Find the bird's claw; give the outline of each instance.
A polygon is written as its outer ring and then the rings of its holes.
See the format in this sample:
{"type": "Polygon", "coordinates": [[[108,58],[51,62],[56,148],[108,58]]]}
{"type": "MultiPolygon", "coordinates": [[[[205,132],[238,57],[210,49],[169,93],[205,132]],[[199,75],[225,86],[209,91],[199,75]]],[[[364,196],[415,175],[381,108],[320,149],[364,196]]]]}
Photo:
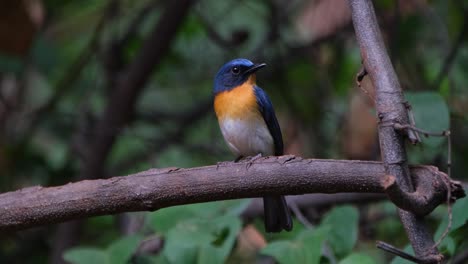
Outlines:
{"type": "Polygon", "coordinates": [[[252,166],[254,162],[262,157],[262,154],[258,153],[260,154],[258,154],[254,156],[250,156],[245,158],[244,161],[247,162],[246,169],[247,170],[252,166]]]}

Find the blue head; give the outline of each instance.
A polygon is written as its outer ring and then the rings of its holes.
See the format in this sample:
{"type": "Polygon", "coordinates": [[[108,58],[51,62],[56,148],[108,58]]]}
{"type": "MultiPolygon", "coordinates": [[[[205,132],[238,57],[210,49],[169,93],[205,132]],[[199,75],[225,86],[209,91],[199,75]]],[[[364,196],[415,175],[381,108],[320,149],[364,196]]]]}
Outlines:
{"type": "Polygon", "coordinates": [[[267,65],[265,63],[257,64],[252,63],[250,60],[239,58],[228,62],[222,66],[216,75],[214,81],[214,87],[213,91],[215,95],[219,93],[224,91],[228,91],[242,84],[248,80],[249,76],[255,73],[259,69],[267,65]]]}

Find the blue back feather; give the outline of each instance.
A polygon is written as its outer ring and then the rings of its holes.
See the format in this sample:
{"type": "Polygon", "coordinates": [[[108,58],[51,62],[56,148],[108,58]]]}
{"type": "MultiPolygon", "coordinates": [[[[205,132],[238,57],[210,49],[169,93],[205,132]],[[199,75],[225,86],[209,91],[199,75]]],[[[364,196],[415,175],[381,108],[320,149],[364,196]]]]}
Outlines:
{"type": "Polygon", "coordinates": [[[276,117],[272,104],[267,94],[259,87],[255,85],[254,90],[259,108],[259,109],[272,136],[274,141],[275,151],[275,155],[283,155],[283,143],[281,130],[276,117]]]}

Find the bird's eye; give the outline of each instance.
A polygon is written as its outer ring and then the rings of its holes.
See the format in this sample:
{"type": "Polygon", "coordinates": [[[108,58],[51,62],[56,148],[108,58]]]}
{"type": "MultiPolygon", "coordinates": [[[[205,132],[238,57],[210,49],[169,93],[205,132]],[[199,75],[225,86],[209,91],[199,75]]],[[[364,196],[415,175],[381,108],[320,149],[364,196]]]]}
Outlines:
{"type": "Polygon", "coordinates": [[[238,67],[233,67],[231,70],[232,73],[236,75],[238,75],[240,72],[240,68],[238,67]]]}

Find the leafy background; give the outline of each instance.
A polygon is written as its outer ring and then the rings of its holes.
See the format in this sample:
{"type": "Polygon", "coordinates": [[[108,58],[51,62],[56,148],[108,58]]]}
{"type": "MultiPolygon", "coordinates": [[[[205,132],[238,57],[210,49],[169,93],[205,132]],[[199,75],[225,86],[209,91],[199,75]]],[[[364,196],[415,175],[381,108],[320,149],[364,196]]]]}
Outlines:
{"type": "MultiPolygon", "coordinates": [[[[157,67],[134,108],[136,113],[130,122],[118,131],[119,136],[106,160],[104,177],[132,173],[152,167],[194,167],[233,159],[223,141],[210,105],[213,75],[224,62],[235,57],[245,57],[266,62],[269,66],[257,75],[259,84],[269,93],[281,124],[287,153],[318,158],[379,160],[379,152],[372,98],[373,88],[368,79],[364,79],[362,91],[356,87],[354,77],[360,67],[359,49],[356,44],[346,0],[288,1],[230,1],[199,0],[191,9],[164,59],[157,67]]],[[[131,62],[169,1],[92,0],[27,0],[0,4],[0,191],[4,192],[34,185],[52,186],[75,181],[83,168],[85,148],[96,134],[92,130],[110,99],[122,70],[131,62]],[[110,56],[117,40],[125,39],[117,57],[110,56]],[[43,109],[56,95],[58,100],[49,108],[43,109]]],[[[0,263],[134,263],[348,263],[405,263],[376,249],[375,240],[383,240],[409,250],[408,242],[393,205],[388,202],[370,200],[358,205],[330,205],[318,208],[300,208],[308,223],[295,220],[295,228],[291,233],[264,234],[261,218],[244,223],[239,216],[248,205],[250,199],[171,207],[154,212],[95,217],[64,226],[52,225],[0,236],[0,263]]],[[[417,126],[432,131],[452,130],[452,178],[466,180],[468,149],[468,88],[467,4],[462,1],[426,0],[399,1],[375,0],[377,15],[393,64],[396,69],[407,99],[412,104],[417,126]]],[[[442,252],[459,264],[467,260],[468,200],[463,198],[454,205],[452,230],[441,246],[442,252]]],[[[420,146],[407,146],[411,163],[433,164],[445,171],[447,156],[447,140],[443,138],[425,138],[420,146]]],[[[447,207],[441,206],[427,218],[437,240],[447,224],[447,207]]]]}

